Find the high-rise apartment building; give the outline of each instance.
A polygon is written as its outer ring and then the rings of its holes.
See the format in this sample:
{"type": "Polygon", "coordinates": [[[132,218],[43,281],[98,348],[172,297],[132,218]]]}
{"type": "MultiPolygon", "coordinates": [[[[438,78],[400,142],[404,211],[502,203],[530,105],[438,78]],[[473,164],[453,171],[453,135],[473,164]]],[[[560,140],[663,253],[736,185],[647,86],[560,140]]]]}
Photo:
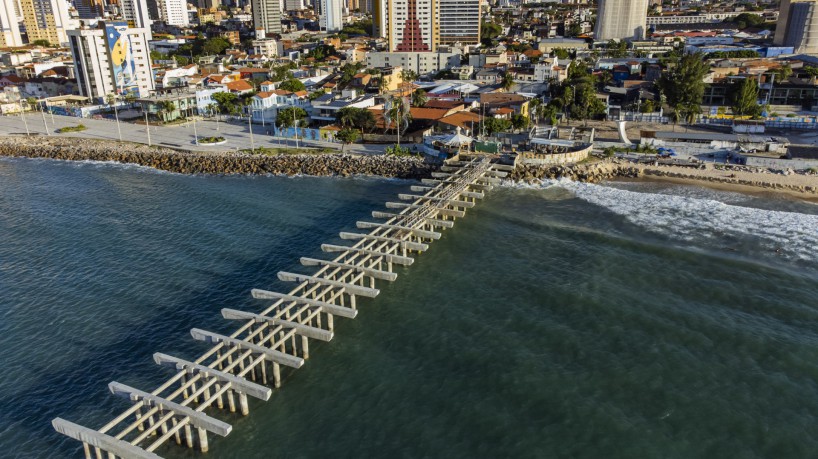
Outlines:
{"type": "Polygon", "coordinates": [[[158,0],[157,2],[160,20],[169,25],[184,27],[190,24],[189,20],[186,0],[158,0]]]}
{"type": "MultiPolygon", "coordinates": [[[[252,11],[255,30],[263,30],[265,34],[270,33],[282,34],[281,11],[281,0],[252,0],[252,11]]],[[[262,36],[258,36],[258,31],[256,38],[265,38],[262,36]]]]}
{"type": "Polygon", "coordinates": [[[434,51],[437,47],[439,35],[439,28],[437,18],[437,0],[379,0],[380,4],[378,22],[381,37],[386,38],[388,45],[388,51],[405,52],[423,52],[434,51]]]}
{"type": "Polygon", "coordinates": [[[66,31],[70,21],[68,6],[65,0],[20,0],[21,13],[29,42],[40,40],[46,40],[50,43],[55,44],[62,44],[68,42],[66,31]]]}
{"type": "Polygon", "coordinates": [[[104,12],[104,5],[102,0],[74,0],[74,6],[80,19],[92,19],[102,17],[104,12]]]}
{"type": "Polygon", "coordinates": [[[481,15],[480,0],[438,0],[439,8],[439,22],[440,26],[439,45],[451,45],[456,43],[467,44],[475,44],[480,42],[480,25],[481,15]]]}
{"type": "Polygon", "coordinates": [[[22,37],[20,31],[18,8],[19,4],[16,0],[3,0],[0,4],[0,47],[23,46],[22,37]]]}
{"type": "Polygon", "coordinates": [[[774,44],[782,46],[792,46],[795,53],[818,54],[818,0],[782,0],[781,8],[774,38],[774,44]]]}
{"type": "Polygon", "coordinates": [[[380,35],[388,41],[388,50],[392,52],[415,52],[436,51],[439,45],[459,43],[466,45],[479,43],[480,31],[480,0],[375,0],[374,11],[374,20],[378,27],[380,35]]]}
{"type": "Polygon", "coordinates": [[[341,30],[343,27],[343,5],[342,0],[320,0],[320,11],[319,24],[322,31],[333,32],[341,30]]]}
{"type": "Polygon", "coordinates": [[[113,93],[121,95],[133,94],[139,97],[145,97],[156,87],[152,75],[148,44],[148,30],[141,28],[130,28],[125,21],[109,22],[100,21],[95,28],[81,28],[69,31],[68,36],[75,66],[75,73],[81,94],[98,101],[104,100],[107,95],[113,93]]]}
{"type": "MultiPolygon", "coordinates": [[[[149,30],[152,23],[152,21],[149,15],[148,4],[146,0],[119,0],[119,4],[120,10],[123,20],[125,20],[131,28],[144,28],[149,30]]],[[[149,32],[149,40],[151,36],[149,32]]]]}
{"type": "Polygon", "coordinates": [[[284,0],[285,11],[294,11],[303,10],[307,8],[304,0],[284,0]]]}
{"type": "Polygon", "coordinates": [[[599,40],[606,40],[615,39],[620,40],[641,39],[645,37],[648,5],[648,0],[599,0],[599,5],[594,39],[599,40]]]}

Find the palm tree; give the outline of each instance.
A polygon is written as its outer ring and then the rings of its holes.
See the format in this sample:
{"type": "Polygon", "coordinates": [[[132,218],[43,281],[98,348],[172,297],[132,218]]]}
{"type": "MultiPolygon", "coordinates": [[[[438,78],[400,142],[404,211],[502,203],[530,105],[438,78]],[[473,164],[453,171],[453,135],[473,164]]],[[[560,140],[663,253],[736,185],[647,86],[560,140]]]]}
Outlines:
{"type": "Polygon", "coordinates": [[[172,101],[164,101],[160,103],[161,108],[160,110],[163,114],[162,118],[165,118],[167,114],[168,115],[172,114],[176,109],[176,104],[172,101]]]}
{"type": "Polygon", "coordinates": [[[426,91],[422,89],[416,89],[412,94],[411,102],[413,106],[418,107],[423,107],[427,103],[428,99],[426,91]]]}

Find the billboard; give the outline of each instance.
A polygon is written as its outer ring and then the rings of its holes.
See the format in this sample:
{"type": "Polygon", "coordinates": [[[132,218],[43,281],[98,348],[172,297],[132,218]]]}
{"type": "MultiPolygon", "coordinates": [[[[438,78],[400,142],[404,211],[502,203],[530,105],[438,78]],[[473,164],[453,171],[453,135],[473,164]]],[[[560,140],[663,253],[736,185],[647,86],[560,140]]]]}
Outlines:
{"type": "Polygon", "coordinates": [[[128,26],[126,22],[114,22],[105,24],[106,43],[117,94],[122,95],[132,93],[139,96],[139,90],[133,53],[130,36],[127,32],[128,26]]]}

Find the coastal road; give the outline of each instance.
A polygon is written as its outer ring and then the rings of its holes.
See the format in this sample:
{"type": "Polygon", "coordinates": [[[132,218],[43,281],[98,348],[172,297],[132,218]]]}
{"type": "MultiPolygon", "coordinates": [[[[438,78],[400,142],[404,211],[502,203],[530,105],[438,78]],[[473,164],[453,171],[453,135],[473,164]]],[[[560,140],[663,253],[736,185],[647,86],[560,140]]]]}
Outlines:
{"type": "MultiPolygon", "coordinates": [[[[23,115],[0,116],[0,135],[25,135],[27,131],[34,135],[90,138],[95,139],[120,140],[116,122],[112,120],[80,118],[31,112],[23,115]],[[88,129],[83,132],[59,134],[56,129],[79,125],[84,124],[88,129]]],[[[222,136],[228,141],[224,145],[208,147],[195,144],[194,129],[194,122],[170,126],[150,126],[150,144],[194,151],[219,151],[251,148],[251,137],[248,123],[242,123],[207,120],[196,120],[195,130],[198,137],[222,136]]],[[[267,135],[270,126],[252,125],[253,141],[255,148],[296,147],[296,140],[267,135]]],[[[127,141],[148,144],[148,136],[146,126],[122,121],[120,125],[122,141],[127,141]]],[[[343,149],[346,153],[373,155],[383,154],[387,145],[375,144],[350,144],[343,149]]],[[[341,143],[321,141],[299,141],[297,143],[298,147],[341,149],[341,143]]]]}

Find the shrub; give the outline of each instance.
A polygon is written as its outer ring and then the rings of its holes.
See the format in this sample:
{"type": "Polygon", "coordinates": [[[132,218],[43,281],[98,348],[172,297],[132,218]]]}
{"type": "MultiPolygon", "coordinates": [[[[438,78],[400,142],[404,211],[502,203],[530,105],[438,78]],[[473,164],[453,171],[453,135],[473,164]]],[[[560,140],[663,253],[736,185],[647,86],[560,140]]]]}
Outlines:
{"type": "Polygon", "coordinates": [[[83,131],[87,129],[87,127],[82,124],[78,124],[77,126],[71,126],[58,129],[57,132],[62,133],[75,132],[79,132],[83,131]]]}

